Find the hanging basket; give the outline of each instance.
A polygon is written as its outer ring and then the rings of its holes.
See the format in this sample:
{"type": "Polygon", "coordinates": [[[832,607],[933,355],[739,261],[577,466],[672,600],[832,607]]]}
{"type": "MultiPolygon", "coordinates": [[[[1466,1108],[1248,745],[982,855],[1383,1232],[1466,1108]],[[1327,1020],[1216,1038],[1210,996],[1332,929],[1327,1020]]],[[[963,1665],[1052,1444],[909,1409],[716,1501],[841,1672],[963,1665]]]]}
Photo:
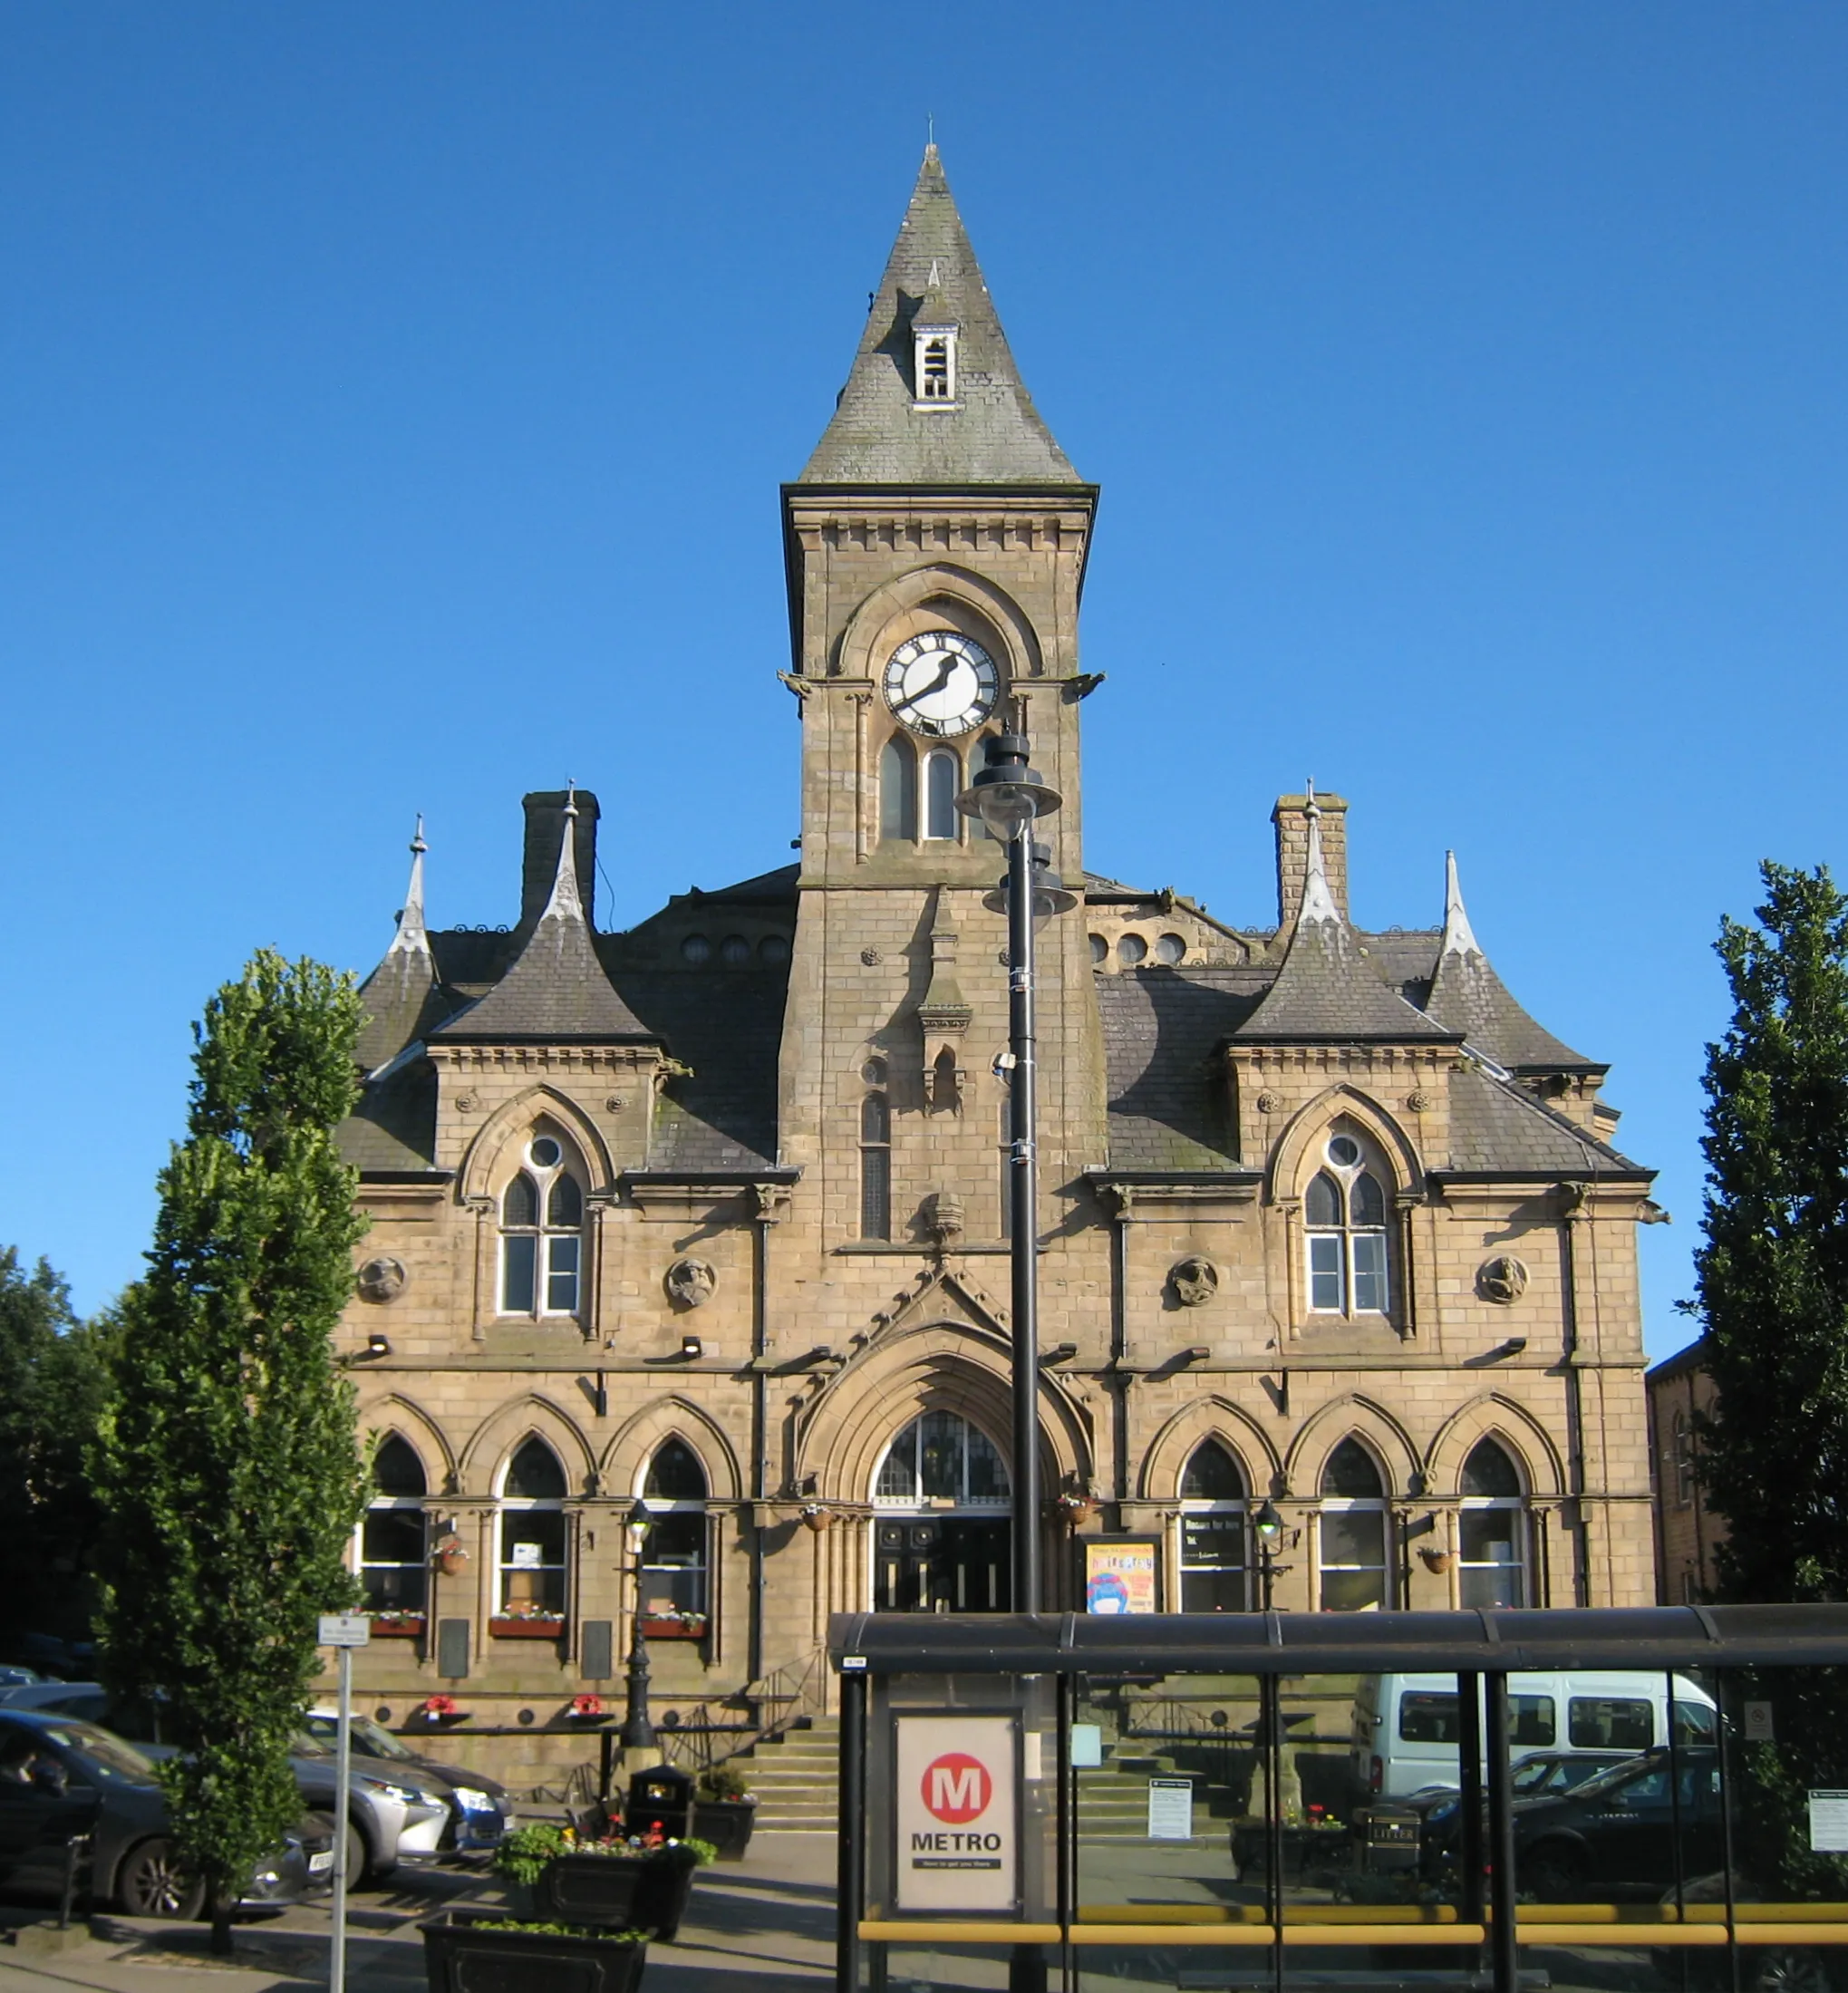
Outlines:
{"type": "Polygon", "coordinates": [[[1456,1564],[1456,1554],[1453,1551],[1433,1547],[1420,1546],[1419,1554],[1429,1571],[1438,1574],[1447,1573],[1456,1564]]]}
{"type": "Polygon", "coordinates": [[[442,1540],[436,1547],[435,1559],[437,1568],[442,1575],[452,1577],[465,1575],[469,1562],[469,1553],[459,1538],[451,1536],[442,1540]]]}

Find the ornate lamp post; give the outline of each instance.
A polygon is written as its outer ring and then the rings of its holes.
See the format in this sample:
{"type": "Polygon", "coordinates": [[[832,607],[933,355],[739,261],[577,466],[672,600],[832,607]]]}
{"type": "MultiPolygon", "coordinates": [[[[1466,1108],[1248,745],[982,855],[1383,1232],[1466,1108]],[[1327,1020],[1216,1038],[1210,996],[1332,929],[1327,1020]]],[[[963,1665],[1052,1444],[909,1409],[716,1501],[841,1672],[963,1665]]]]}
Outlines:
{"type": "Polygon", "coordinates": [[[1011,1519],[1011,1601],[1014,1611],[1038,1612],[1041,1608],[1038,1433],[1036,1074],[1034,1014],[1034,936],[1037,924],[1078,904],[1050,868],[1050,852],[1031,841],[1032,824],[1059,808],[1061,798],[1028,763],[1029,742],[1024,734],[1008,732],[987,740],[986,764],[955,799],[958,811],[980,818],[1008,851],[1008,875],[983,904],[1007,914],[1010,1002],[1010,1134],[1009,1205],[1011,1272],[1013,1497],[1011,1519]]]}
{"type": "Polygon", "coordinates": [[[632,1638],[626,1670],[626,1708],[620,1738],[624,1750],[651,1750],[656,1746],[656,1733],[649,1717],[650,1667],[643,1629],[643,1558],[646,1543],[653,1528],[653,1517],[643,1499],[638,1496],[624,1519],[633,1563],[634,1591],[632,1638]]]}
{"type": "Polygon", "coordinates": [[[1267,1611],[1272,1609],[1274,1577],[1277,1568],[1273,1561],[1283,1533],[1283,1521],[1268,1495],[1253,1519],[1253,1533],[1257,1540],[1260,1563],[1262,1609],[1267,1611]]]}

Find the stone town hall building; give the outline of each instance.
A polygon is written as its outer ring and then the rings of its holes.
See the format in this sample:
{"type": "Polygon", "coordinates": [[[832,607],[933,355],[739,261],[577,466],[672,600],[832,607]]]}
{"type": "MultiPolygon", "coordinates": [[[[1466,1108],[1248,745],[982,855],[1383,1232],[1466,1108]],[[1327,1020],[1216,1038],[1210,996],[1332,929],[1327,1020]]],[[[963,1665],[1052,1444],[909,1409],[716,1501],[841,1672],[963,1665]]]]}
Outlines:
{"type": "Polygon", "coordinates": [[[1369,934],[1350,921],[1341,799],[1288,794],[1276,802],[1277,924],[1229,928],[1188,900],[1085,869],[1079,614],[1096,500],[1027,395],[933,148],[927,154],[836,413],[783,500],[802,803],[799,862],[675,899],[627,933],[598,930],[593,899],[599,807],[587,792],[528,795],[519,914],[508,930],[425,928],[420,851],[395,940],[368,982],[364,1098],[344,1134],[373,1224],[343,1335],[382,1451],[361,1555],[381,1634],[361,1666],[369,1702],[457,1693],[479,1725],[556,1718],[575,1694],[618,1692],[633,1601],[622,1517],[643,1493],[658,1516],[641,1580],[659,1713],[740,1694],[811,1657],[833,1610],[984,1610],[1008,1604],[1008,1262],[1002,1214],[1006,996],[1001,917],[983,907],[1002,855],[952,806],[991,734],[1017,714],[1065,808],[1040,827],[1081,907],[1050,922],[1040,943],[1040,1429],[1052,1603],[1072,1602],[1072,1532],[1153,1532],[1167,1607],[1239,1611],[1256,1604],[1248,1508],[1272,1497],[1288,1530],[1275,1602],[1292,1608],[1650,1602],[1654,1588],[1635,1242],[1651,1177],[1613,1148],[1601,1065],[1555,1039],[1516,1003],[1474,937],[1452,867],[1441,925],[1369,934]]]}

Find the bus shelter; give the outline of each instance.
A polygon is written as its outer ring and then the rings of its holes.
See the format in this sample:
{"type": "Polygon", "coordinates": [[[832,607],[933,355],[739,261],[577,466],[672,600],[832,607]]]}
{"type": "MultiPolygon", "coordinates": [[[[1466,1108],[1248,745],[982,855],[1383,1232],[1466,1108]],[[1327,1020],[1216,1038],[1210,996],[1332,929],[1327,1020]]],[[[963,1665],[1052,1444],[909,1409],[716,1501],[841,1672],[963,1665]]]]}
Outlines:
{"type": "Polygon", "coordinates": [[[837,1615],[828,1631],[841,1718],[837,1993],[1058,1985],[1060,1993],[1848,1993],[1848,1605],[1407,1613],[1064,1616],[837,1615]]]}

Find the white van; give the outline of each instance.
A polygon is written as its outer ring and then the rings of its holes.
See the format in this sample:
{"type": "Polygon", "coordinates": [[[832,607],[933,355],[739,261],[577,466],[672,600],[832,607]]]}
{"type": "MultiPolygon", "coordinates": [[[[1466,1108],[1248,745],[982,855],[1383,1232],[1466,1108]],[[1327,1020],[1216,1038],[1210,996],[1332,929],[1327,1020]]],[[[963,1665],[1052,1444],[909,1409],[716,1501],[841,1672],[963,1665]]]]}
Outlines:
{"type": "MultiPolygon", "coordinates": [[[[1542,1750],[1581,1752],[1642,1751],[1668,1741],[1668,1683],[1660,1672],[1600,1671],[1509,1674],[1511,1757],[1542,1750]]],[[[1446,1674],[1384,1674],[1361,1678],[1355,1698],[1352,1732],[1353,1768],[1359,1791],[1377,1798],[1404,1797],[1425,1789],[1459,1786],[1460,1715],[1456,1677],[1446,1674]]],[[[1717,1713],[1710,1695],[1679,1675],[1674,1688],[1678,1743],[1713,1744],[1717,1738],[1717,1713]]],[[[1486,1746],[1485,1710],[1481,1732],[1486,1746]]]]}

